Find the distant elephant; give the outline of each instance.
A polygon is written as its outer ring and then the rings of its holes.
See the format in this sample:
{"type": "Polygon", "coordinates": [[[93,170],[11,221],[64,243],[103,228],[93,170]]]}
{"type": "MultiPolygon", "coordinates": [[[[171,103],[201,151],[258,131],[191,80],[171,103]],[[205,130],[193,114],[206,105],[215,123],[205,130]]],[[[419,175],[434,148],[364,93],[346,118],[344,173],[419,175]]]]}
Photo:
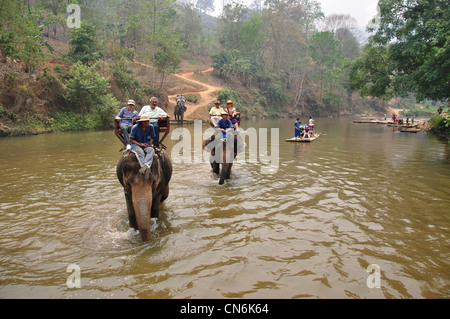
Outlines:
{"type": "Polygon", "coordinates": [[[151,168],[151,173],[148,179],[139,171],[141,167],[134,153],[131,152],[119,160],[116,171],[119,181],[124,188],[124,192],[126,201],[130,226],[139,231],[141,237],[143,241],[147,241],[151,238],[150,229],[150,218],[159,218],[160,203],[164,201],[169,195],[169,184],[172,174],[172,164],[167,154],[163,153],[158,158],[154,158],[151,168]]]}
{"type": "Polygon", "coordinates": [[[174,116],[178,123],[183,123],[184,113],[187,109],[185,105],[180,100],[175,107],[174,110],[174,116]]]}
{"type": "Polygon", "coordinates": [[[233,143],[233,145],[229,144],[227,147],[227,142],[222,142],[221,138],[221,132],[217,135],[212,135],[209,139],[204,142],[204,149],[211,152],[211,156],[210,161],[212,169],[215,174],[220,174],[219,185],[224,184],[225,179],[230,179],[233,162],[238,153],[242,151],[246,144],[237,136],[232,139],[228,139],[228,143],[233,143]],[[222,165],[222,169],[220,172],[220,165],[222,165]],[[216,139],[220,139],[217,143],[216,139]]]}

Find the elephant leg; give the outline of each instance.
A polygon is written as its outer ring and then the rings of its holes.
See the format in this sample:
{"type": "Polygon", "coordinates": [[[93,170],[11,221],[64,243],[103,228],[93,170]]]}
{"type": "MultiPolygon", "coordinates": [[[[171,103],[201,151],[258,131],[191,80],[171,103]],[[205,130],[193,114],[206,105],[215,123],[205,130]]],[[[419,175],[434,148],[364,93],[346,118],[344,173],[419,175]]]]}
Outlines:
{"type": "Polygon", "coordinates": [[[213,173],[218,174],[219,174],[220,170],[220,164],[216,162],[214,162],[210,165],[212,165],[213,173]]]}
{"type": "Polygon", "coordinates": [[[161,200],[161,195],[157,195],[153,200],[152,206],[151,209],[151,218],[159,218],[159,212],[161,200]]]}
{"type": "Polygon", "coordinates": [[[231,173],[231,169],[233,164],[231,162],[229,165],[228,163],[228,167],[227,171],[225,179],[226,177],[226,179],[230,179],[231,173]]]}
{"type": "Polygon", "coordinates": [[[226,175],[228,174],[228,170],[229,164],[227,163],[223,163],[222,166],[222,170],[220,175],[219,184],[220,185],[224,184],[225,178],[226,180],[226,175]]]}
{"type": "Polygon", "coordinates": [[[138,226],[137,224],[135,212],[132,201],[131,197],[132,196],[126,193],[125,192],[125,196],[126,202],[128,215],[130,227],[135,228],[133,229],[138,230],[138,226]]]}

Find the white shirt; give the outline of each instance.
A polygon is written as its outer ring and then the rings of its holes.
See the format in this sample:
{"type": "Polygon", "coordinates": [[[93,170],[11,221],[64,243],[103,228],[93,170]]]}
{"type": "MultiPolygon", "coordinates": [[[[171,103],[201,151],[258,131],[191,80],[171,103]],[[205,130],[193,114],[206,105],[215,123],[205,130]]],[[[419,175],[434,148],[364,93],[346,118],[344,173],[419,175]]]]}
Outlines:
{"type": "Polygon", "coordinates": [[[150,118],[150,122],[156,122],[159,121],[155,118],[161,117],[159,116],[164,117],[168,114],[159,107],[155,107],[153,110],[150,105],[145,105],[141,110],[138,115],[140,116],[144,114],[148,115],[151,119],[150,118]]]}
{"type": "Polygon", "coordinates": [[[309,119],[309,126],[314,126],[314,120],[313,119],[309,119]]]}

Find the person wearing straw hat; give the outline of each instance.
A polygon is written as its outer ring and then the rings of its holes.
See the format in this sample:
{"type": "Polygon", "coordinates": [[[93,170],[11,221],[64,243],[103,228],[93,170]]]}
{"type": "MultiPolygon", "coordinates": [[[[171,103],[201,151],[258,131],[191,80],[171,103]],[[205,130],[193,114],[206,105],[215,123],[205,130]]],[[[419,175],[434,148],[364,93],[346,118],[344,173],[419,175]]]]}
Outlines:
{"type": "Polygon", "coordinates": [[[236,110],[234,107],[234,102],[233,102],[230,100],[229,99],[226,103],[226,108],[225,113],[226,111],[228,115],[231,122],[236,129],[236,131],[239,131],[238,126],[238,119],[236,118],[237,114],[236,110]]]}
{"type": "Polygon", "coordinates": [[[120,122],[118,123],[119,127],[122,131],[124,136],[125,146],[129,145],[129,134],[134,124],[133,122],[137,119],[138,113],[135,108],[135,101],[133,100],[128,100],[127,106],[122,108],[119,112],[115,119],[120,122]]]}
{"type": "Polygon", "coordinates": [[[157,106],[159,100],[155,97],[151,97],[153,98],[150,98],[150,105],[147,105],[143,106],[143,107],[139,113],[139,116],[146,115],[150,118],[150,124],[153,126],[155,135],[154,143],[156,148],[159,148],[159,135],[160,129],[158,125],[158,119],[163,119],[161,118],[167,117],[167,113],[157,106]]]}
{"type": "Polygon", "coordinates": [[[222,132],[222,140],[226,140],[227,138],[227,131],[228,131],[233,128],[231,121],[228,118],[228,113],[224,111],[221,115],[222,118],[217,122],[217,129],[222,132]]]}
{"type": "Polygon", "coordinates": [[[148,115],[142,115],[135,125],[133,127],[130,134],[131,151],[135,154],[141,166],[140,173],[146,174],[146,177],[148,177],[150,173],[150,168],[152,164],[154,155],[153,141],[154,141],[156,137],[153,126],[149,124],[150,118],[148,115]]]}
{"type": "Polygon", "coordinates": [[[210,121],[211,125],[215,128],[217,127],[217,123],[221,118],[221,116],[224,111],[222,107],[220,107],[220,103],[221,104],[219,100],[216,100],[214,104],[215,104],[215,106],[211,108],[210,113],[209,111],[210,117],[210,121]]]}

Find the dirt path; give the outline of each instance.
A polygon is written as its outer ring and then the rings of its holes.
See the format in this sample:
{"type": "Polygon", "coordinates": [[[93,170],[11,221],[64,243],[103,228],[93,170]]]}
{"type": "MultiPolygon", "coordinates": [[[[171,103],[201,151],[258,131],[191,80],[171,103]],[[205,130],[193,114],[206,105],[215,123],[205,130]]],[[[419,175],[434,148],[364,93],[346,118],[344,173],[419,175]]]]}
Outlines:
{"type": "MultiPolygon", "coordinates": [[[[195,71],[188,72],[179,74],[174,74],[173,76],[188,82],[202,86],[205,89],[190,91],[178,92],[184,95],[189,94],[193,94],[197,95],[197,103],[186,102],[187,111],[185,112],[184,117],[185,120],[190,120],[201,119],[206,120],[209,114],[205,110],[205,106],[213,106],[213,102],[217,97],[217,91],[224,89],[218,86],[214,86],[204,82],[193,79],[195,71]]],[[[168,99],[171,106],[175,106],[176,102],[176,94],[172,95],[168,95],[168,99]]],[[[210,67],[200,71],[201,73],[205,73],[212,72],[214,68],[210,67]]],[[[149,68],[152,68],[152,66],[136,61],[136,63],[149,68]]],[[[174,115],[172,113],[171,117],[174,115]]]]}
{"type": "MultiPolygon", "coordinates": [[[[188,94],[196,94],[198,98],[196,103],[186,102],[187,111],[184,115],[185,120],[204,119],[205,115],[200,111],[206,106],[212,106],[214,101],[217,97],[217,92],[223,89],[222,87],[214,86],[208,84],[194,79],[191,77],[196,73],[192,71],[180,74],[174,74],[174,76],[185,81],[199,85],[203,86],[205,88],[202,90],[198,90],[190,92],[179,92],[185,95],[188,94]]],[[[169,95],[168,98],[170,103],[174,105],[176,104],[176,94],[174,95],[169,95]]],[[[214,68],[210,67],[199,72],[203,73],[212,72],[214,68]]]]}

